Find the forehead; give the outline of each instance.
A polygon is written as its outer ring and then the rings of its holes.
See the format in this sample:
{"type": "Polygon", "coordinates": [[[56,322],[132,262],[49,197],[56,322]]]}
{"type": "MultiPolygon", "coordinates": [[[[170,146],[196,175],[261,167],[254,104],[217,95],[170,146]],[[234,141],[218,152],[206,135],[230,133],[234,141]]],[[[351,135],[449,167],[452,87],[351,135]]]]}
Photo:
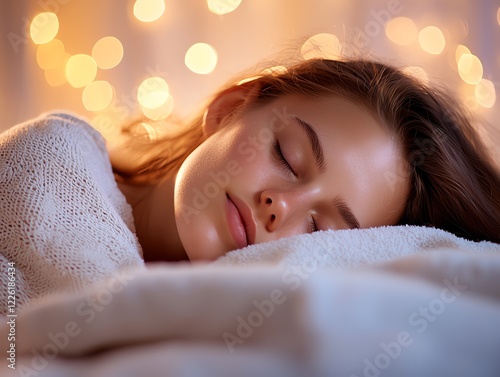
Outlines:
{"type": "MultiPolygon", "coordinates": [[[[361,218],[360,222],[364,227],[384,225],[388,222],[397,222],[405,203],[408,183],[404,172],[406,168],[402,154],[395,136],[388,129],[367,107],[338,96],[329,96],[314,98],[308,98],[301,96],[284,96],[274,101],[271,111],[285,115],[283,118],[296,116],[308,123],[317,134],[323,149],[327,170],[325,175],[322,179],[325,185],[333,188],[343,195],[357,216],[361,218]],[[395,184],[394,177],[400,177],[395,184]],[[389,220],[388,213],[394,214],[389,220]]],[[[295,137],[301,138],[305,135],[298,127],[288,127],[289,132],[295,137]]]]}
{"type": "Polygon", "coordinates": [[[400,143],[394,133],[389,131],[389,127],[376,115],[375,111],[360,103],[355,102],[349,99],[335,95],[327,96],[309,97],[301,95],[287,95],[278,98],[269,104],[269,110],[275,115],[282,120],[291,117],[296,116],[313,124],[315,130],[319,136],[327,140],[335,137],[356,142],[362,140],[374,143],[384,141],[392,143],[397,146],[400,143]]]}

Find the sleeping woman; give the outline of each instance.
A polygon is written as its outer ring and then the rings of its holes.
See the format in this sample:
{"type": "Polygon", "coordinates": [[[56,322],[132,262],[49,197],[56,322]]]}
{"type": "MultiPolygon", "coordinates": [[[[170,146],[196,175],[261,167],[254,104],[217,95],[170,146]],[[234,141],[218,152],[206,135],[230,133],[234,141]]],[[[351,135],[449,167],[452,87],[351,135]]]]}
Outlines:
{"type": "Polygon", "coordinates": [[[217,94],[204,113],[188,130],[175,137],[157,141],[152,145],[131,144],[132,155],[147,155],[143,163],[133,168],[115,166],[120,188],[133,208],[137,233],[147,259],[216,259],[230,250],[297,234],[329,229],[365,228],[401,224],[433,226],[471,240],[500,241],[500,178],[472,126],[452,99],[389,66],[363,60],[344,61],[310,60],[289,68],[286,73],[265,75],[229,87],[217,94]]]}
{"type": "Polygon", "coordinates": [[[25,138],[37,128],[32,123],[24,125],[0,139],[0,181],[6,184],[0,193],[2,266],[14,262],[19,269],[20,301],[46,294],[65,284],[81,287],[127,265],[141,264],[145,261],[214,260],[231,250],[294,235],[332,229],[357,229],[404,224],[436,227],[472,241],[487,240],[500,244],[500,175],[469,120],[455,101],[443,92],[427,86],[396,68],[370,60],[334,60],[314,59],[291,66],[284,72],[270,72],[233,83],[217,93],[199,117],[176,133],[146,144],[131,137],[122,149],[106,151],[101,137],[80,119],[64,114],[54,117],[71,125],[62,137],[62,128],[54,127],[45,130],[54,145],[42,153],[37,146],[37,136],[25,138]],[[40,178],[37,166],[43,170],[77,137],[81,147],[82,135],[76,128],[85,128],[86,152],[76,157],[64,156],[53,175],[40,178]],[[85,162],[95,173],[85,175],[76,166],[85,162]],[[24,150],[34,158],[12,159],[24,150]],[[30,200],[30,185],[32,181],[38,196],[30,200]],[[89,184],[98,174],[103,185],[89,184]],[[22,181],[14,178],[21,173],[30,177],[22,181]]]}

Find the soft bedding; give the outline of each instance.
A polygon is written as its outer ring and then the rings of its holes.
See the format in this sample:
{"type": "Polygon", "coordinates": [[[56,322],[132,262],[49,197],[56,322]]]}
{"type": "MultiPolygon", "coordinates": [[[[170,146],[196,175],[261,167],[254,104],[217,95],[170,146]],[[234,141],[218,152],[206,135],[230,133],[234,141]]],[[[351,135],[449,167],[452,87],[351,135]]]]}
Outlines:
{"type": "MultiPolygon", "coordinates": [[[[232,265],[223,260],[210,264],[150,264],[147,269],[128,269],[77,294],[59,293],[38,300],[16,318],[16,336],[15,371],[8,368],[9,361],[4,359],[1,366],[8,376],[25,375],[50,376],[307,376],[499,376],[500,369],[500,257],[498,244],[462,242],[462,248],[430,249],[377,262],[360,264],[356,267],[336,268],[323,262],[298,264],[285,262],[285,258],[232,265]]],[[[4,350],[9,327],[3,323],[1,339],[4,350]]],[[[234,252],[242,255],[250,251],[243,249],[234,252]]],[[[302,255],[309,255],[309,249],[302,249],[302,255]]]]}
{"type": "Polygon", "coordinates": [[[4,134],[0,167],[3,193],[0,198],[14,198],[17,194],[6,187],[30,188],[29,182],[39,182],[38,187],[54,188],[39,197],[51,203],[37,202],[36,216],[28,210],[19,218],[4,210],[0,214],[1,267],[3,272],[15,261],[16,283],[22,306],[9,311],[6,289],[9,275],[2,274],[2,309],[7,315],[0,325],[0,342],[3,355],[0,361],[1,376],[85,377],[162,376],[349,376],[484,376],[499,377],[500,367],[500,244],[471,242],[434,228],[403,226],[306,234],[232,251],[213,263],[143,264],[129,210],[114,183],[101,138],[80,119],[64,114],[51,114],[4,134]],[[68,180],[83,189],[79,215],[70,216],[73,203],[55,188],[68,180]],[[24,154],[23,164],[11,165],[5,151],[19,157],[19,152],[10,147],[16,137],[36,147],[36,159],[24,154]],[[50,159],[54,144],[58,145],[58,159],[50,159]],[[35,175],[36,166],[51,175],[35,175]],[[76,180],[71,172],[85,175],[85,179],[76,180]],[[63,215],[63,226],[55,221],[63,215]]]}

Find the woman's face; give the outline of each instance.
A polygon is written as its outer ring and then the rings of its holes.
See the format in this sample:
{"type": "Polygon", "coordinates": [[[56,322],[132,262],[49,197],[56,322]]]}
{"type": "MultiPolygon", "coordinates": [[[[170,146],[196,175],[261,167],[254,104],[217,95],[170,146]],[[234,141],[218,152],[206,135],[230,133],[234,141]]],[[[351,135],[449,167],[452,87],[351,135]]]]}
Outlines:
{"type": "Polygon", "coordinates": [[[298,95],[281,97],[265,105],[252,108],[231,121],[224,118],[216,125],[217,131],[195,150],[184,162],[176,178],[175,191],[175,214],[179,235],[190,260],[213,260],[229,251],[250,245],[317,230],[363,228],[396,224],[402,214],[408,191],[408,182],[400,178],[395,180],[406,166],[396,141],[366,108],[339,97],[326,97],[319,99],[309,99],[298,95]]]}

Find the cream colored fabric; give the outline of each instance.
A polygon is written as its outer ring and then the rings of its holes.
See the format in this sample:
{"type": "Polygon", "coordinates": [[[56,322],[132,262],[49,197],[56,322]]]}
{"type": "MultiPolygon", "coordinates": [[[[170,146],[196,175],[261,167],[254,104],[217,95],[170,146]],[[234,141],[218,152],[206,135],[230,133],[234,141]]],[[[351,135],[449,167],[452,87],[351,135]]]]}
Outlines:
{"type": "MultiPolygon", "coordinates": [[[[500,254],[467,252],[450,249],[429,251],[359,268],[340,271],[331,268],[259,266],[174,265],[160,264],[145,271],[126,271],[79,294],[51,296],[31,307],[19,316],[16,323],[16,370],[9,370],[6,357],[0,359],[0,367],[7,377],[22,375],[80,377],[166,376],[195,377],[271,376],[276,377],[384,376],[388,377],[445,376],[469,376],[498,377],[500,371],[500,254]]],[[[6,349],[8,325],[3,322],[0,326],[0,347],[6,349]]]]}
{"type": "Polygon", "coordinates": [[[110,276],[124,267],[143,265],[140,246],[134,232],[134,226],[131,209],[115,183],[104,141],[100,134],[83,120],[66,113],[51,113],[12,128],[0,134],[0,275],[0,313],[6,313],[7,303],[8,263],[14,263],[16,270],[15,279],[18,310],[35,298],[62,290],[79,290],[97,281],[110,276]]]}
{"type": "Polygon", "coordinates": [[[398,257],[424,252],[435,249],[446,248],[476,252],[500,251],[500,245],[485,241],[481,242],[472,242],[456,236],[450,233],[436,228],[415,226],[388,226],[368,229],[340,230],[336,231],[331,230],[299,235],[263,244],[257,244],[249,246],[243,249],[230,252],[218,259],[215,263],[223,265],[247,265],[267,263],[271,263],[282,266],[302,265],[321,266],[326,266],[340,270],[372,263],[388,261],[398,257]]]}

